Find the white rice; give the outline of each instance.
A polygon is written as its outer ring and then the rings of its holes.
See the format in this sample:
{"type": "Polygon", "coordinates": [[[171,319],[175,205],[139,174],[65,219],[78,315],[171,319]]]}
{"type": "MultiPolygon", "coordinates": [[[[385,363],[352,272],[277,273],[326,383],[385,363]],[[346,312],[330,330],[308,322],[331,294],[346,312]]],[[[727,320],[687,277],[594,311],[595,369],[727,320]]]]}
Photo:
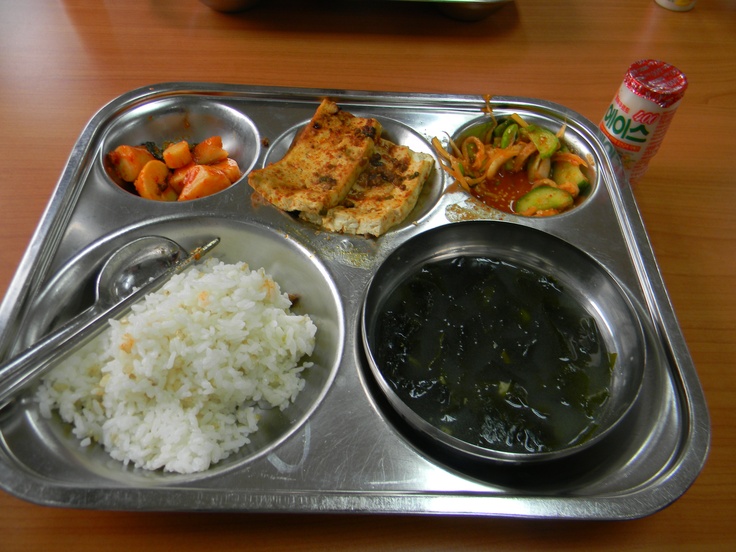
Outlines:
{"type": "Polygon", "coordinates": [[[136,304],[125,319],[110,322],[110,328],[47,375],[37,391],[41,414],[49,418],[56,409],[63,420],[73,425],[73,433],[86,446],[99,442],[113,458],[140,468],[185,473],[204,471],[249,442],[249,435],[258,429],[256,402],[284,410],[305,386],[301,372],[312,364],[302,359],[313,352],[316,328],[310,317],[290,313],[291,300],[263,270],[251,271],[246,263],[229,265],[212,258],[172,278],[165,286],[136,304]]]}

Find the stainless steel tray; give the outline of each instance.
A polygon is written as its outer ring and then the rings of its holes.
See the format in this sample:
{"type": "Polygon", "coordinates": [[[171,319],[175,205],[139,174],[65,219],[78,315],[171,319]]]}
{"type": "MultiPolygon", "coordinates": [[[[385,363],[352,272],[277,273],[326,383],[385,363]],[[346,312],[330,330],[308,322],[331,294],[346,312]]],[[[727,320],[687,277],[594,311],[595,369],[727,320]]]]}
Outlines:
{"type": "Polygon", "coordinates": [[[530,121],[556,129],[567,123],[566,139],[593,160],[597,177],[592,195],[574,211],[547,219],[526,219],[481,208],[460,191],[443,192],[450,181],[437,167],[409,221],[378,239],[324,233],[284,213],[254,200],[245,179],[211,198],[169,205],[145,201],[120,189],[105,175],[103,154],[123,141],[163,140],[176,124],[207,135],[219,132],[245,171],[281,157],[299,127],[310,119],[320,98],[329,96],[355,115],[378,117],[388,138],[431,153],[430,138],[451,135],[480,116],[484,102],[480,97],[239,86],[196,83],[168,83],[135,90],[112,101],[97,113],[82,132],[0,308],[0,356],[7,357],[83,306],[94,271],[110,248],[137,235],[163,233],[189,248],[214,233],[224,238],[217,255],[264,267],[312,300],[304,309],[316,312],[323,341],[307,401],[292,408],[265,438],[222,466],[194,476],[142,472],[120,465],[94,446],[84,450],[60,421],[41,417],[30,392],[0,412],[0,487],[21,498],[45,505],[103,509],[223,511],[418,513],[544,518],[625,519],[648,515],[674,502],[693,483],[707,457],[710,437],[709,415],[697,375],[671,305],[629,185],[595,126],[571,110],[546,101],[513,97],[493,98],[496,115],[518,112],[530,121]],[[402,242],[428,229],[471,219],[531,226],[566,240],[592,256],[618,279],[637,304],[646,330],[647,362],[642,392],[621,444],[585,467],[571,463],[545,468],[493,468],[454,461],[416,441],[377,393],[361,350],[359,315],[365,290],[381,261],[402,242]]]}

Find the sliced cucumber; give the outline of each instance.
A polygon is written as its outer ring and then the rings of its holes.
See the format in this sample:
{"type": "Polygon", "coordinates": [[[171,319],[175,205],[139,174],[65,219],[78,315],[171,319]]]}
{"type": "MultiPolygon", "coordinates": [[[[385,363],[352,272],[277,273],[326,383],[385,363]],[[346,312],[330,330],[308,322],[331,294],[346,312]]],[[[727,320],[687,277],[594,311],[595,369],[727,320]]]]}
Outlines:
{"type": "Polygon", "coordinates": [[[514,207],[515,212],[521,214],[551,209],[562,210],[569,208],[573,203],[573,197],[566,191],[550,186],[541,186],[532,190],[517,200],[514,207]]]}
{"type": "Polygon", "coordinates": [[[577,186],[581,193],[585,193],[588,189],[590,185],[589,181],[580,168],[580,167],[572,163],[564,161],[558,161],[553,164],[551,177],[554,182],[561,185],[567,182],[577,185],[577,186]]]}
{"type": "Polygon", "coordinates": [[[525,129],[531,140],[535,145],[541,158],[547,158],[552,156],[560,147],[560,142],[556,135],[546,129],[533,125],[529,125],[525,129]]]}

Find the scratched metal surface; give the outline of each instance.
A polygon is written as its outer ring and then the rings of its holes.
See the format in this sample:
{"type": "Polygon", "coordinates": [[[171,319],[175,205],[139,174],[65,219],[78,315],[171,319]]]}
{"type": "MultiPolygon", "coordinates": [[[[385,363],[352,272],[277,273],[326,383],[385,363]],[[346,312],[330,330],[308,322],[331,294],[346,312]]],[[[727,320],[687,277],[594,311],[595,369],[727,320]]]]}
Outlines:
{"type": "Polygon", "coordinates": [[[434,171],[408,221],[377,239],[325,233],[253,198],[245,178],[217,196],[181,204],[163,205],[131,196],[109,180],[102,164],[103,155],[120,143],[167,140],[174,128],[205,136],[220,132],[227,148],[246,172],[281,157],[299,128],[312,116],[320,97],[330,96],[353,114],[381,119],[387,138],[433,154],[429,139],[453,134],[482,117],[483,99],[475,97],[236,86],[193,83],[168,83],[129,92],[102,108],[83,130],[0,309],[0,353],[5,359],[89,302],[92,277],[110,249],[138,235],[164,234],[190,249],[217,234],[223,241],[214,254],[226,261],[245,260],[272,273],[284,290],[301,294],[300,307],[316,319],[319,338],[306,390],[283,415],[266,412],[263,427],[251,445],[201,475],[180,475],[137,470],[112,460],[97,446],[82,448],[60,420],[40,417],[31,389],[0,412],[0,486],[14,495],[43,505],[94,509],[464,514],[542,518],[621,519],[645,516],[675,501],[698,475],[708,452],[710,431],[707,408],[692,362],[672,309],[630,189],[594,125],[565,107],[540,100],[508,97],[493,98],[497,116],[517,112],[530,121],[555,130],[567,123],[566,140],[593,161],[597,176],[593,193],[580,208],[550,219],[525,219],[479,207],[458,191],[443,192],[450,183],[440,169],[434,171]],[[363,295],[379,263],[400,244],[427,229],[469,220],[532,226],[576,245],[613,273],[637,304],[646,332],[647,361],[641,396],[620,435],[597,454],[558,465],[524,468],[480,465],[445,455],[404,426],[385,401],[371,377],[361,349],[359,321],[363,295]]]}

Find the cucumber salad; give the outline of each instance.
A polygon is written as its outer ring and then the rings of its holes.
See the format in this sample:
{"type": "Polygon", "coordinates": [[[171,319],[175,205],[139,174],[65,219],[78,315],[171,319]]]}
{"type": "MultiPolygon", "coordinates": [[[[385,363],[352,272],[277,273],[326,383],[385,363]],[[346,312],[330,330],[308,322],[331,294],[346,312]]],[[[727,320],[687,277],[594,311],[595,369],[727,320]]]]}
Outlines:
{"type": "Polygon", "coordinates": [[[446,150],[438,138],[433,138],[432,143],[442,162],[443,169],[467,192],[490,206],[505,212],[525,216],[551,216],[572,209],[591,191],[590,167],[582,157],[569,150],[563,140],[565,125],[556,133],[526,121],[516,113],[500,121],[495,118],[490,107],[489,97],[485,97],[488,120],[474,126],[456,140],[450,139],[446,150]]]}

